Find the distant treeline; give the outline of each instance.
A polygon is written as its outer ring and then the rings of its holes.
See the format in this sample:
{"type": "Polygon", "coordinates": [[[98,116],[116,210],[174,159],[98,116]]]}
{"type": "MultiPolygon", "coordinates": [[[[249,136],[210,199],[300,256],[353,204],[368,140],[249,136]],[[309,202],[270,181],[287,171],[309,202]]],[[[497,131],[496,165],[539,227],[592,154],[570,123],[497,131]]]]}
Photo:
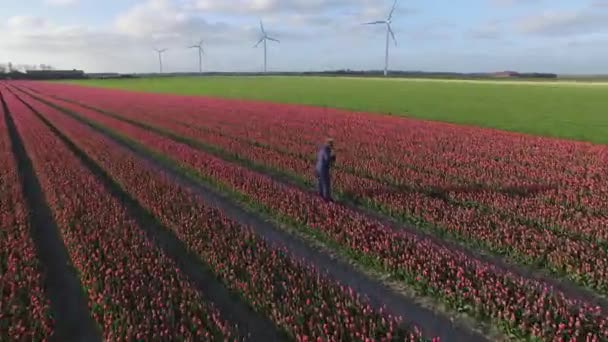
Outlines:
{"type": "Polygon", "coordinates": [[[8,73],[0,73],[0,79],[27,80],[43,80],[66,79],[85,79],[86,77],[84,71],[80,70],[29,70],[26,72],[13,71],[8,73]]]}
{"type": "MultiPolygon", "coordinates": [[[[467,73],[445,72],[434,72],[412,71],[389,71],[389,77],[415,77],[426,78],[459,79],[492,78],[557,78],[558,74],[546,73],[529,73],[507,72],[485,73],[467,73]]],[[[313,75],[318,74],[325,75],[354,76],[364,76],[375,77],[383,74],[383,71],[364,71],[342,70],[335,71],[329,71],[316,73],[314,72],[306,73],[308,72],[301,73],[305,75],[313,75]]]]}
{"type": "MultiPolygon", "coordinates": [[[[46,80],[55,79],[83,79],[87,78],[94,79],[135,78],[138,77],[166,77],[189,76],[261,76],[265,75],[284,76],[306,76],[349,77],[377,77],[383,75],[383,71],[362,71],[348,70],[297,72],[271,72],[267,73],[235,72],[220,72],[192,73],[166,73],[160,74],[156,73],[134,74],[106,73],[92,73],[86,74],[80,70],[32,70],[24,73],[20,72],[0,73],[0,79],[46,80]]],[[[444,72],[400,71],[391,71],[389,76],[396,78],[430,78],[453,79],[511,79],[515,78],[536,79],[556,79],[559,75],[551,73],[521,73],[510,71],[491,73],[466,73],[444,72]]]]}
{"type": "MultiPolygon", "coordinates": [[[[92,78],[108,78],[141,77],[167,77],[190,76],[294,76],[304,76],[367,77],[376,77],[383,76],[383,71],[364,71],[342,70],[337,70],[333,71],[288,72],[270,72],[266,73],[244,72],[218,72],[192,73],[166,73],[160,74],[156,73],[136,74],[129,75],[119,74],[92,74],[86,75],[92,78]]],[[[489,73],[466,73],[444,72],[401,71],[391,71],[389,76],[396,78],[430,78],[453,79],[475,79],[498,78],[522,78],[555,79],[559,75],[550,73],[517,73],[513,72],[489,73]]]]}
{"type": "Polygon", "coordinates": [[[522,73],[517,77],[524,78],[556,78],[559,76],[558,75],[550,73],[522,73]]]}

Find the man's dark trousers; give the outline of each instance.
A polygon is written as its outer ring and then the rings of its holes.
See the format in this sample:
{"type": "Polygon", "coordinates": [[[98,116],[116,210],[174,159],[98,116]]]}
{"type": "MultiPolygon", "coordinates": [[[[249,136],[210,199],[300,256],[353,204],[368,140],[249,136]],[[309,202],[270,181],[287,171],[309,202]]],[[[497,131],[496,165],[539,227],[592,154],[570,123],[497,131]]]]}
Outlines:
{"type": "Polygon", "coordinates": [[[327,200],[331,200],[331,182],[330,177],[329,170],[325,171],[323,171],[318,174],[318,188],[319,194],[323,199],[327,200]]]}

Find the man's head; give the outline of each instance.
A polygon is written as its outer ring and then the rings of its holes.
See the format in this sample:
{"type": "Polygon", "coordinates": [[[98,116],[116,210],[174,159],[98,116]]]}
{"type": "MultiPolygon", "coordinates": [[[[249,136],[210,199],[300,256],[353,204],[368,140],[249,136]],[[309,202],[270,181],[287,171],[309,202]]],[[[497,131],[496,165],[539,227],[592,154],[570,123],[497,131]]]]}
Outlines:
{"type": "Polygon", "coordinates": [[[333,148],[334,144],[334,140],[331,138],[327,138],[326,141],[327,146],[330,146],[328,147],[333,148]]]}

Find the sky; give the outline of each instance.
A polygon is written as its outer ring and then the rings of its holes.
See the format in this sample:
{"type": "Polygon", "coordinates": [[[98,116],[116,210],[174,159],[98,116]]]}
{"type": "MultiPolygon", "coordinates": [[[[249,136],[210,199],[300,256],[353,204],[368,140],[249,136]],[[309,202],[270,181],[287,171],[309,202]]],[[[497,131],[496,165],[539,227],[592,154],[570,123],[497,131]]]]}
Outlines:
{"type": "MultiPolygon", "coordinates": [[[[385,28],[378,26],[363,26],[363,22],[385,19],[392,5],[392,0],[21,0],[0,0],[0,63],[49,64],[62,69],[82,69],[88,72],[157,72],[159,67],[155,48],[168,48],[163,56],[164,70],[170,72],[198,71],[198,55],[196,50],[186,48],[202,39],[205,47],[204,69],[208,71],[261,71],[263,67],[263,49],[253,47],[260,37],[259,21],[263,20],[268,33],[282,42],[268,45],[269,71],[304,71],[346,69],[382,69],[384,65],[385,28]]],[[[510,70],[525,72],[553,72],[563,74],[608,74],[608,0],[399,0],[392,24],[398,42],[390,47],[390,68],[396,70],[479,72],[510,70]]]]}

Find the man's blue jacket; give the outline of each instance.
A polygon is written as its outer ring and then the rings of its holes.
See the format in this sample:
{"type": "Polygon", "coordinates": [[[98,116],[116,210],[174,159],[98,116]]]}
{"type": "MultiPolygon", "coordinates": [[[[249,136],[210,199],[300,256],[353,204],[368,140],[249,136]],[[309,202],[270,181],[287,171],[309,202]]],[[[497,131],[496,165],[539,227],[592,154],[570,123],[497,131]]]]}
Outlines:
{"type": "Polygon", "coordinates": [[[332,163],[336,159],[332,154],[331,147],[326,144],[319,150],[317,154],[316,171],[319,174],[328,174],[332,163]]]}

